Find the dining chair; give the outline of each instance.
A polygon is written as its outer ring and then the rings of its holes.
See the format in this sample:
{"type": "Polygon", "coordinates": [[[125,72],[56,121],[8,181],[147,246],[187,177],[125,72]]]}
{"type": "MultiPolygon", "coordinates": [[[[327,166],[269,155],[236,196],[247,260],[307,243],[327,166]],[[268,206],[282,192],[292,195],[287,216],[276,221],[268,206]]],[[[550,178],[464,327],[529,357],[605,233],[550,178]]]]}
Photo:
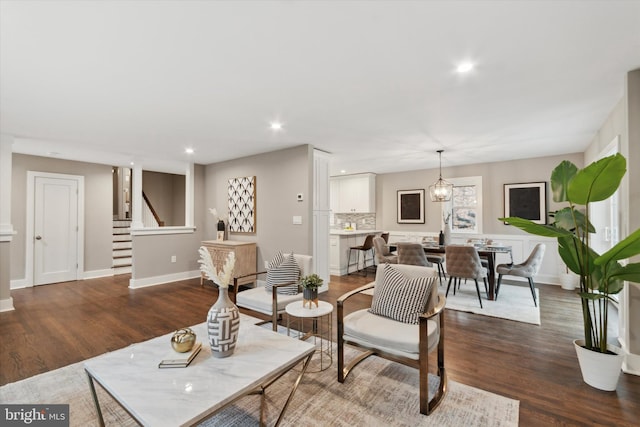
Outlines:
{"type": "Polygon", "coordinates": [[[398,256],[391,253],[389,247],[385,241],[382,237],[374,237],[373,241],[375,253],[375,259],[377,264],[385,264],[383,263],[398,264],[398,256]]]}
{"type": "Polygon", "coordinates": [[[472,246],[462,245],[446,245],[445,251],[447,271],[449,278],[446,294],[447,297],[453,280],[454,292],[454,296],[456,293],[456,283],[463,279],[473,279],[475,283],[477,294],[481,308],[483,308],[482,300],[478,283],[479,278],[483,280],[486,293],[487,289],[487,282],[488,274],[487,269],[483,267],[476,248],[472,246]]]}
{"type": "Polygon", "coordinates": [[[519,264],[499,264],[496,268],[498,275],[498,277],[495,294],[495,300],[497,300],[503,275],[509,275],[527,278],[534,302],[534,306],[537,306],[537,300],[533,278],[539,271],[545,251],[546,246],[542,243],[538,243],[534,248],[527,259],[527,260],[519,264]]]}
{"type": "Polygon", "coordinates": [[[428,261],[421,243],[397,242],[398,264],[420,265],[418,266],[432,267],[432,263],[428,261]]]}

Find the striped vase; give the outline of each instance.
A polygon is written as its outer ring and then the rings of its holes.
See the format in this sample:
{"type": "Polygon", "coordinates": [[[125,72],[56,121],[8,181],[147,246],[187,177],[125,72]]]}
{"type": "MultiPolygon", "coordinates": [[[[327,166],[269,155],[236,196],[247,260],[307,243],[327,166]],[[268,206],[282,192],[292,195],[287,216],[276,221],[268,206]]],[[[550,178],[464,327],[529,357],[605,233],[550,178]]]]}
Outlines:
{"type": "Polygon", "coordinates": [[[219,296],[217,301],[210,309],[207,316],[207,326],[209,343],[214,357],[221,358],[231,356],[234,352],[238,336],[240,321],[240,315],[238,307],[229,299],[227,288],[219,288],[219,296]]]}

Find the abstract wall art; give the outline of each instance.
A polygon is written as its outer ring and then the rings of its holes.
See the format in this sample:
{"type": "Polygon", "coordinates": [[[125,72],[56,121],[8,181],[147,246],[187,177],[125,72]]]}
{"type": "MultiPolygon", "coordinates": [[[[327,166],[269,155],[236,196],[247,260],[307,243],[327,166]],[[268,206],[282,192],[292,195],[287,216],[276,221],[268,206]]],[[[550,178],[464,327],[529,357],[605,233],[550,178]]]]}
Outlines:
{"type": "Polygon", "coordinates": [[[228,206],[229,216],[228,220],[229,232],[236,233],[256,233],[256,176],[248,176],[229,179],[228,184],[228,206]]]}

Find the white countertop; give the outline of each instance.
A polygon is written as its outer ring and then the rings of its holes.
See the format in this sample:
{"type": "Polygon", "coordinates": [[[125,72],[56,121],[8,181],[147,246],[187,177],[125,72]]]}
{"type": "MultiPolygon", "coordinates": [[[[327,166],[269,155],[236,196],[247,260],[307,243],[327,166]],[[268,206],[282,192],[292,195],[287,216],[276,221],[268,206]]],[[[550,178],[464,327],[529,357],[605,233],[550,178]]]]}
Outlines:
{"type": "Polygon", "coordinates": [[[352,230],[354,231],[338,230],[333,229],[331,230],[330,231],[330,235],[348,236],[351,235],[360,235],[375,234],[383,232],[380,230],[352,230]]]}

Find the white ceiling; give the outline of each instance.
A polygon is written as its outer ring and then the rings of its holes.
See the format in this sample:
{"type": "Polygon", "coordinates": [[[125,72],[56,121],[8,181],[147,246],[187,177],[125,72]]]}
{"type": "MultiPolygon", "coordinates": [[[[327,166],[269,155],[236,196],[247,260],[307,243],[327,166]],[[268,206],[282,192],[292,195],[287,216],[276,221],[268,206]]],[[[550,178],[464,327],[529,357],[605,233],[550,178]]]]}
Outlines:
{"type": "Polygon", "coordinates": [[[333,154],[332,175],[344,168],[349,173],[369,171],[378,173],[438,167],[437,149],[444,149],[443,166],[582,152],[623,94],[626,72],[640,67],[640,1],[238,1],[0,1],[0,132],[15,136],[14,151],[42,155],[120,165],[137,160],[150,169],[169,171],[185,161],[207,164],[307,143],[333,154]],[[453,72],[457,62],[471,59],[478,67],[464,77],[453,72]],[[282,120],[285,130],[276,134],[269,129],[270,120],[282,120]],[[183,151],[188,146],[196,151],[190,158],[183,151]]]}

